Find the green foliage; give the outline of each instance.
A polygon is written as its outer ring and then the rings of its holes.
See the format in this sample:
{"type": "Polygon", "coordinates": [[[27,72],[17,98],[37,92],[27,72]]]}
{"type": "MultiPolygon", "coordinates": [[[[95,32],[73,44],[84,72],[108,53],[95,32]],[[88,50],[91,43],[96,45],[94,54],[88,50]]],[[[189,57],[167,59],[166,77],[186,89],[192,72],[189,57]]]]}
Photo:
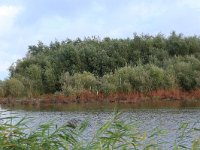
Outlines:
{"type": "Polygon", "coordinates": [[[170,68],[169,67],[166,71],[165,69],[165,73],[163,81],[163,88],[166,89],[174,89],[178,88],[177,78],[174,70],[170,68]]]}
{"type": "Polygon", "coordinates": [[[110,95],[108,94],[115,93],[117,90],[117,86],[115,84],[115,77],[114,79],[113,74],[107,74],[103,76],[101,80],[101,83],[100,88],[101,92],[105,94],[106,95],[110,95]]]}
{"type": "Polygon", "coordinates": [[[61,79],[62,89],[62,91],[65,95],[70,96],[68,95],[73,95],[75,92],[72,86],[73,84],[72,78],[68,72],[64,74],[61,79]]]}
{"type": "Polygon", "coordinates": [[[196,85],[195,81],[193,71],[190,64],[183,62],[179,62],[181,63],[176,64],[175,68],[176,67],[177,76],[180,87],[181,87],[186,90],[190,90],[195,88],[195,83],[196,85]]]}
{"type": "Polygon", "coordinates": [[[54,70],[52,68],[48,67],[45,69],[44,76],[44,81],[42,81],[46,83],[43,84],[45,92],[50,93],[54,92],[55,90],[56,92],[56,74],[54,70]]]}
{"type": "Polygon", "coordinates": [[[120,114],[116,114],[106,122],[101,125],[96,129],[94,133],[89,132],[91,138],[85,137],[89,134],[85,134],[88,128],[90,128],[89,121],[87,120],[74,124],[69,122],[62,124],[57,127],[54,122],[50,122],[43,124],[41,124],[34,129],[32,129],[27,125],[31,123],[31,119],[21,119],[14,117],[6,117],[1,120],[2,122],[0,125],[0,149],[7,150],[34,150],[38,149],[61,150],[67,149],[74,150],[99,150],[103,149],[107,150],[124,149],[139,149],[144,150],[165,149],[169,149],[169,145],[174,143],[174,146],[171,146],[170,149],[190,149],[194,150],[199,149],[200,145],[198,132],[200,131],[195,125],[192,126],[188,123],[181,123],[176,132],[176,137],[174,141],[169,141],[173,143],[167,143],[165,138],[167,131],[158,127],[153,128],[152,130],[147,132],[140,129],[138,127],[135,123],[126,122],[119,118],[120,114]]]}
{"type": "Polygon", "coordinates": [[[74,74],[73,78],[75,86],[77,89],[80,88],[82,88],[88,90],[95,90],[96,88],[97,80],[95,76],[91,73],[84,71],[82,74],[78,73],[74,74]]]}
{"type": "Polygon", "coordinates": [[[29,77],[22,76],[18,74],[15,74],[15,78],[19,80],[24,86],[24,91],[23,95],[29,98],[33,97],[34,93],[35,89],[34,91],[33,85],[33,81],[28,78],[29,77]]]}
{"type": "Polygon", "coordinates": [[[200,38],[196,36],[192,36],[186,37],[181,34],[177,34],[176,32],[172,32],[170,36],[166,37],[160,33],[154,36],[148,35],[140,35],[134,34],[133,38],[121,39],[112,39],[108,37],[103,39],[96,37],[72,40],[68,39],[60,42],[57,41],[51,42],[49,46],[45,45],[41,42],[36,45],[29,46],[28,52],[26,56],[12,65],[9,69],[11,78],[15,78],[21,81],[25,87],[25,95],[31,96],[36,95],[53,93],[57,92],[66,91],[66,93],[76,93],[85,90],[97,91],[101,90],[103,93],[124,92],[129,92],[133,91],[146,92],[160,88],[181,88],[185,90],[191,90],[200,87],[200,81],[199,77],[200,67],[200,38]],[[62,79],[65,72],[68,72],[73,82],[67,86],[62,79]],[[111,76],[112,80],[108,81],[105,76],[111,76]]]}
{"type": "Polygon", "coordinates": [[[130,73],[129,71],[130,75],[130,83],[132,86],[134,91],[143,92],[145,92],[147,89],[148,77],[148,73],[145,71],[143,66],[138,66],[136,67],[131,69],[130,73]]]}
{"type": "Polygon", "coordinates": [[[184,38],[182,34],[177,35],[174,31],[170,34],[172,35],[168,38],[167,44],[167,48],[169,52],[169,54],[173,56],[176,55],[188,55],[189,53],[189,48],[187,42],[186,44],[186,39],[184,38]]]}
{"type": "Polygon", "coordinates": [[[0,97],[4,97],[5,95],[4,82],[0,80],[0,97]]]}
{"type": "Polygon", "coordinates": [[[149,81],[150,91],[156,90],[160,88],[160,89],[163,88],[164,88],[164,81],[165,71],[161,68],[158,67],[154,65],[149,64],[151,65],[147,65],[145,68],[146,72],[147,71],[149,75],[149,81]]]}
{"type": "Polygon", "coordinates": [[[34,65],[30,65],[28,69],[27,67],[26,73],[28,78],[29,78],[32,83],[33,88],[35,96],[36,95],[43,93],[43,89],[42,85],[43,87],[42,80],[42,71],[40,67],[41,66],[36,65],[32,64],[34,65]]]}
{"type": "Polygon", "coordinates": [[[19,79],[12,78],[10,79],[5,81],[5,88],[4,86],[5,90],[5,95],[7,96],[18,97],[23,95],[24,90],[24,86],[21,81],[17,80],[19,79]]]}
{"type": "Polygon", "coordinates": [[[177,79],[179,86],[185,90],[191,90],[199,87],[199,82],[200,68],[199,70],[200,61],[193,57],[189,57],[181,58],[183,57],[178,57],[177,59],[176,57],[173,67],[175,71],[177,79]]]}
{"type": "Polygon", "coordinates": [[[39,125],[37,129],[32,130],[27,127],[27,120],[23,119],[19,120],[16,124],[11,121],[17,118],[4,118],[4,122],[0,126],[0,148],[5,150],[10,149],[16,150],[43,149],[55,150],[60,149],[71,149],[76,150],[83,149],[88,150],[95,149],[93,150],[104,149],[149,149],[156,148],[160,147],[159,143],[153,142],[153,138],[157,135],[163,133],[159,133],[156,130],[152,131],[155,134],[151,134],[147,139],[146,133],[140,132],[134,124],[129,124],[124,122],[119,119],[117,115],[116,115],[99,127],[92,136],[91,140],[86,140],[84,132],[89,126],[89,122],[87,120],[79,123],[75,127],[73,124],[67,123],[64,124],[55,129],[55,124],[51,123],[47,123],[39,125]]]}
{"type": "Polygon", "coordinates": [[[0,97],[4,97],[5,96],[5,92],[3,88],[4,87],[0,87],[0,97]]]}
{"type": "Polygon", "coordinates": [[[163,67],[163,61],[167,60],[165,59],[170,57],[169,56],[169,55],[167,51],[161,48],[162,49],[155,48],[151,48],[150,50],[149,63],[154,64],[157,66],[162,67],[163,67]]]}
{"type": "Polygon", "coordinates": [[[95,76],[91,73],[85,71],[82,73],[76,73],[72,76],[70,76],[70,74],[68,72],[63,75],[62,80],[63,81],[61,81],[63,85],[62,88],[63,92],[67,95],[69,95],[73,93],[80,93],[85,90],[93,91],[97,91],[98,90],[97,87],[98,82],[95,76]]]}
{"type": "Polygon", "coordinates": [[[131,92],[131,85],[129,81],[130,72],[133,70],[129,67],[124,67],[122,68],[121,68],[117,70],[116,71],[114,75],[115,80],[115,84],[117,88],[117,91],[120,92],[124,93],[131,92]]]}
{"type": "Polygon", "coordinates": [[[161,88],[164,88],[164,83],[165,71],[162,69],[154,65],[144,65],[146,66],[129,67],[131,66],[121,68],[117,70],[116,70],[114,74],[106,75],[103,77],[102,82],[103,88],[101,88],[105,91],[106,90],[112,92],[121,92],[125,93],[133,91],[142,92],[146,92],[154,90],[161,88]],[[108,84],[107,85],[107,86],[104,85],[108,84]]]}

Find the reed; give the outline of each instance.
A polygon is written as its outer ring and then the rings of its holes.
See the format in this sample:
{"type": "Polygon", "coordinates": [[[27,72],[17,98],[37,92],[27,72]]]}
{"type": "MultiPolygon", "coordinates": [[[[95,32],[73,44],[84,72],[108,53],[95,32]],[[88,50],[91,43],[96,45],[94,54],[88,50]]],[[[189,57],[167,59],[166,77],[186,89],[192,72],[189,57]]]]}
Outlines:
{"type": "MultiPolygon", "coordinates": [[[[169,147],[166,148],[165,142],[157,140],[160,136],[165,136],[166,131],[159,129],[159,127],[154,128],[150,133],[145,132],[138,129],[136,123],[127,123],[119,119],[119,113],[116,113],[112,118],[102,125],[97,129],[89,140],[85,138],[85,132],[88,127],[89,129],[89,122],[90,121],[86,120],[77,124],[72,122],[70,124],[69,122],[58,127],[53,122],[42,124],[36,129],[32,129],[27,126],[27,124],[31,119],[21,119],[16,122],[14,117],[9,117],[1,118],[0,131],[0,149],[7,150],[58,150],[62,149],[71,150],[110,150],[117,149],[130,150],[128,149],[141,150],[139,149],[150,150],[169,149],[169,147]]],[[[184,149],[191,149],[196,150],[200,148],[200,137],[194,137],[189,146],[184,144],[184,140],[188,138],[188,134],[195,132],[199,132],[200,130],[194,127],[195,126],[189,127],[189,123],[182,123],[177,132],[177,136],[174,142],[174,146],[170,148],[175,150],[184,149]]]]}

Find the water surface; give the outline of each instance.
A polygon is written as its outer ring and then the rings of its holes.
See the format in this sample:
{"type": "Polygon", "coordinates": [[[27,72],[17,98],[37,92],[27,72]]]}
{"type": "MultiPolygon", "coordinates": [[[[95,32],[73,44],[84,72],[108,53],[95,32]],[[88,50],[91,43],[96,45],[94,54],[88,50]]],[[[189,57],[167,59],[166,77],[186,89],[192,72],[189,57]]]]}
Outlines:
{"type": "MultiPolygon", "coordinates": [[[[91,138],[94,131],[113,116],[113,111],[119,110],[122,114],[120,116],[121,119],[127,122],[138,123],[139,130],[148,132],[149,134],[154,128],[158,127],[169,132],[163,137],[161,139],[169,143],[168,146],[173,146],[174,142],[177,138],[179,125],[185,122],[190,123],[190,129],[194,124],[196,128],[200,128],[200,106],[198,102],[193,103],[183,102],[172,102],[168,101],[170,102],[165,102],[132,104],[113,104],[107,103],[101,104],[97,103],[89,104],[77,104],[42,106],[38,107],[26,106],[1,106],[1,110],[8,110],[4,114],[7,116],[12,115],[16,115],[20,117],[33,117],[33,122],[29,125],[33,127],[31,128],[36,128],[39,124],[51,121],[55,122],[55,124],[60,125],[69,121],[73,119],[81,121],[88,119],[90,120],[90,125],[86,132],[87,138],[91,138]]],[[[187,143],[187,142],[191,140],[188,136],[187,139],[181,141],[187,143]]],[[[3,117],[3,115],[0,116],[3,117]]]]}

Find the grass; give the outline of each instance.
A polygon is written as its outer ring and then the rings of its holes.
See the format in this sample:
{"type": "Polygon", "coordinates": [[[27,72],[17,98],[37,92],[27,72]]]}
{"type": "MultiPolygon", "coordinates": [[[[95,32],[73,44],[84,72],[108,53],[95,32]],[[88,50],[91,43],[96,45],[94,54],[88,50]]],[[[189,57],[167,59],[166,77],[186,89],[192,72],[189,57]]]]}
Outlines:
{"type": "MultiPolygon", "coordinates": [[[[90,126],[89,120],[86,120],[77,124],[67,123],[55,128],[55,124],[53,122],[42,124],[36,129],[32,129],[26,125],[30,123],[30,119],[21,119],[16,122],[14,117],[9,117],[1,118],[0,129],[0,149],[7,150],[58,150],[62,149],[71,150],[111,150],[115,149],[124,150],[141,150],[139,149],[148,150],[153,150],[168,149],[165,142],[157,140],[161,135],[161,137],[165,135],[166,131],[159,129],[159,127],[155,127],[152,131],[148,133],[144,131],[140,131],[135,123],[127,123],[119,119],[119,113],[116,113],[112,118],[102,125],[94,133],[90,139],[86,138],[85,132],[90,126]]],[[[178,150],[187,149],[200,150],[200,136],[194,136],[189,145],[183,143],[189,136],[199,132],[200,130],[194,126],[191,126],[187,123],[182,123],[177,131],[177,136],[172,147],[170,149],[178,150]]]]}

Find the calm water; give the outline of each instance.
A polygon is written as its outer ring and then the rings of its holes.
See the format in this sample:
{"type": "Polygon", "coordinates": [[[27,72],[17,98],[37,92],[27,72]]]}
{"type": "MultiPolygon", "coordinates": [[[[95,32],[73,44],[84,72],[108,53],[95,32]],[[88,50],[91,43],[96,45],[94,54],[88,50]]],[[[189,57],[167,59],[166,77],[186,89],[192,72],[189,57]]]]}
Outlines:
{"type": "MultiPolygon", "coordinates": [[[[156,103],[126,104],[121,105],[113,104],[72,104],[68,105],[46,106],[39,107],[23,106],[25,107],[17,106],[13,107],[3,106],[0,107],[1,110],[6,110],[8,111],[0,116],[1,117],[5,116],[16,115],[22,117],[34,117],[33,122],[29,125],[35,128],[40,124],[50,121],[54,121],[58,125],[65,123],[70,120],[75,119],[81,121],[86,119],[90,119],[90,125],[87,131],[87,138],[91,138],[92,134],[99,126],[111,118],[115,109],[116,109],[122,112],[121,119],[127,122],[134,122],[139,124],[139,129],[148,133],[150,133],[154,128],[159,126],[159,128],[168,130],[167,134],[159,140],[163,140],[169,142],[168,147],[173,146],[174,142],[178,135],[178,129],[181,123],[185,122],[190,123],[190,128],[195,124],[195,128],[200,128],[200,103],[172,102],[154,102],[156,103]]],[[[189,137],[182,141],[187,143],[190,139],[189,137]]],[[[194,136],[193,134],[188,136],[194,136]]]]}

